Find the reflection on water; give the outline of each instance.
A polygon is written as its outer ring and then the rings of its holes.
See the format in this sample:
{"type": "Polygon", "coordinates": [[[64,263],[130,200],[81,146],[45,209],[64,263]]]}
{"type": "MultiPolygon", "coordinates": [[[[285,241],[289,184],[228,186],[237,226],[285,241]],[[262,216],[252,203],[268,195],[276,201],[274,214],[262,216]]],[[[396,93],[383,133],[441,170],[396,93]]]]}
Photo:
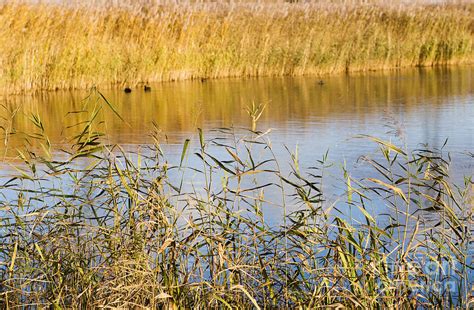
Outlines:
{"type": "MultiPolygon", "coordinates": [[[[353,178],[373,177],[374,170],[359,161],[361,155],[373,154],[377,146],[363,139],[353,137],[359,134],[367,134],[390,140],[397,144],[412,150],[427,142],[430,147],[441,148],[446,143],[444,149],[452,154],[451,173],[459,183],[465,175],[472,175],[474,171],[474,157],[461,154],[474,151],[474,85],[472,77],[474,67],[450,67],[452,68],[417,69],[346,76],[342,75],[325,78],[321,86],[320,79],[311,77],[289,78],[230,79],[210,81],[192,81],[151,85],[151,92],[145,92],[140,88],[127,95],[121,90],[102,91],[126,122],[121,121],[106,105],[98,117],[104,122],[96,129],[107,133],[106,139],[111,143],[120,143],[133,152],[140,145],[152,142],[151,132],[155,123],[167,138],[162,146],[169,161],[178,165],[185,138],[191,138],[191,148],[197,146],[196,127],[204,128],[207,139],[218,133],[209,129],[231,126],[250,128],[251,121],[245,109],[252,102],[267,104],[258,125],[259,130],[272,129],[268,137],[284,172],[290,171],[288,150],[298,149],[301,169],[314,166],[328,152],[330,162],[335,163],[325,176],[325,196],[335,202],[346,192],[341,178],[343,162],[353,178]]],[[[43,121],[46,133],[53,144],[67,144],[92,113],[94,107],[103,103],[84,99],[90,94],[86,91],[44,93],[40,96],[10,97],[1,115],[4,120],[3,128],[9,128],[14,132],[32,133],[37,131],[30,119],[31,113],[37,113],[43,121]],[[83,124],[78,127],[70,127],[76,124],[83,124]],[[12,123],[8,121],[13,113],[12,123]]],[[[1,145],[0,153],[13,156],[15,148],[24,144],[25,135],[16,134],[7,142],[8,149],[1,145]]],[[[278,222],[282,217],[283,210],[268,207],[267,213],[271,220],[278,222]]],[[[375,202],[367,208],[373,215],[387,211],[375,202]]],[[[202,181],[187,172],[186,180],[199,188],[202,181]]],[[[200,160],[196,157],[189,156],[188,166],[200,166],[200,160]]],[[[229,155],[221,148],[215,156],[222,158],[229,155]]],[[[279,197],[268,189],[265,195],[279,197]]],[[[10,174],[4,164],[2,174],[10,174]]],[[[13,157],[7,157],[5,161],[15,161],[13,157]]]]}
{"type": "MultiPolygon", "coordinates": [[[[104,120],[102,131],[106,131],[109,142],[131,145],[148,143],[152,140],[149,135],[154,121],[166,135],[170,144],[179,143],[194,134],[197,127],[212,128],[223,126],[250,126],[250,120],[244,108],[252,102],[268,104],[259,123],[259,129],[273,128],[272,141],[278,145],[285,144],[292,148],[298,143],[303,162],[309,163],[329,149],[334,161],[341,159],[355,159],[373,146],[349,138],[357,134],[369,134],[383,136],[390,130],[403,137],[409,147],[415,147],[420,143],[427,143],[438,148],[449,138],[447,149],[454,152],[473,151],[474,142],[472,133],[474,120],[472,67],[451,67],[453,68],[419,69],[347,76],[342,75],[325,78],[322,85],[318,84],[319,79],[310,77],[287,78],[232,79],[209,81],[193,81],[152,85],[152,92],[145,92],[140,88],[127,95],[122,90],[108,90],[102,92],[129,124],[124,123],[109,110],[99,116],[104,120]]],[[[46,132],[53,144],[67,143],[67,136],[72,136],[70,126],[85,120],[88,113],[67,113],[82,110],[88,92],[83,91],[45,93],[38,96],[18,96],[5,99],[10,113],[16,107],[20,107],[11,124],[16,132],[34,132],[34,126],[28,118],[32,112],[39,114],[44,124],[46,132]]],[[[19,135],[8,142],[9,153],[23,142],[19,135]]],[[[4,108],[1,116],[8,119],[8,114],[4,108]]]]}

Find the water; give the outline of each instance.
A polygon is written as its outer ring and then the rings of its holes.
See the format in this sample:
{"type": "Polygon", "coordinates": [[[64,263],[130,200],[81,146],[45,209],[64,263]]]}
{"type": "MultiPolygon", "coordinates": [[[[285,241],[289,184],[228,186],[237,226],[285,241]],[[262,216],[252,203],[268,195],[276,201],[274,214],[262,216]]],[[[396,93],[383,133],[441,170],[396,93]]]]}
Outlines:
{"type": "MultiPolygon", "coordinates": [[[[192,138],[191,146],[197,146],[197,128],[203,128],[207,138],[214,136],[210,129],[221,127],[249,128],[251,123],[245,108],[253,102],[267,105],[258,124],[258,130],[272,129],[269,135],[276,156],[280,158],[284,169],[288,170],[290,159],[287,148],[294,151],[298,147],[301,168],[313,167],[328,151],[330,162],[335,163],[326,182],[326,194],[332,195],[333,201],[345,192],[340,180],[343,162],[354,178],[373,176],[373,171],[358,163],[360,156],[374,153],[377,149],[376,144],[354,136],[365,134],[389,140],[400,146],[413,150],[425,143],[436,148],[444,147],[445,152],[449,152],[453,160],[451,171],[457,182],[461,182],[464,175],[472,175],[474,171],[474,158],[463,153],[474,152],[474,66],[431,69],[414,69],[353,75],[339,75],[325,78],[322,85],[316,77],[240,79],[231,79],[155,84],[150,92],[144,92],[142,88],[134,89],[132,93],[126,94],[120,89],[102,91],[104,95],[114,106],[125,122],[119,119],[106,105],[98,118],[104,122],[97,129],[107,133],[105,140],[111,143],[117,143],[132,151],[152,142],[151,134],[154,122],[162,132],[163,149],[171,162],[178,164],[185,139],[192,138]]],[[[77,130],[69,127],[87,119],[88,113],[67,113],[93,108],[94,101],[84,107],[89,91],[61,91],[32,96],[11,97],[7,99],[9,112],[19,107],[11,126],[17,131],[29,133],[37,132],[29,118],[32,112],[40,115],[51,142],[58,147],[70,143],[70,138],[77,130]]],[[[23,146],[26,136],[18,134],[10,138],[6,146],[0,145],[0,152],[4,155],[3,174],[8,174],[12,171],[8,163],[15,163],[15,148],[23,146]]],[[[190,166],[199,165],[197,156],[190,156],[188,162],[190,166]]],[[[272,220],[280,218],[281,212],[271,211],[272,220]]],[[[5,108],[0,116],[9,118],[5,108]]],[[[35,148],[34,139],[28,138],[35,148]]],[[[200,181],[189,176],[188,180],[200,181]]]]}
{"type": "MultiPolygon", "coordinates": [[[[353,163],[360,155],[371,153],[376,145],[352,138],[359,134],[367,134],[391,140],[395,135],[386,133],[394,130],[401,139],[397,139],[412,149],[425,142],[434,147],[441,147],[449,139],[445,149],[455,154],[467,151],[474,152],[474,97],[473,66],[430,69],[413,69],[398,71],[353,75],[341,75],[324,78],[324,84],[320,85],[316,77],[286,78],[230,79],[157,84],[152,86],[152,92],[145,92],[140,88],[127,95],[120,89],[102,91],[130,126],[120,120],[109,109],[99,116],[106,122],[100,129],[107,133],[106,140],[124,145],[132,149],[151,142],[152,121],[157,124],[166,137],[169,153],[180,153],[183,140],[195,136],[197,126],[207,129],[232,126],[250,128],[250,121],[245,108],[252,102],[267,104],[258,126],[260,130],[273,129],[270,138],[275,146],[287,145],[291,149],[299,146],[302,165],[309,165],[319,158],[328,150],[332,161],[353,163]]],[[[58,145],[68,143],[66,136],[72,136],[67,127],[86,119],[85,113],[70,114],[66,112],[81,110],[88,92],[84,91],[47,92],[39,96],[11,97],[6,99],[10,107],[21,105],[12,125],[19,132],[34,132],[34,127],[28,117],[31,112],[37,112],[41,117],[51,142],[58,145]]],[[[10,139],[7,151],[4,145],[0,146],[0,151],[10,158],[15,154],[14,149],[25,141],[19,135],[10,139]]],[[[472,161],[467,157],[456,162],[458,169],[473,171],[472,161]]],[[[1,117],[7,116],[4,110],[1,117]]]]}

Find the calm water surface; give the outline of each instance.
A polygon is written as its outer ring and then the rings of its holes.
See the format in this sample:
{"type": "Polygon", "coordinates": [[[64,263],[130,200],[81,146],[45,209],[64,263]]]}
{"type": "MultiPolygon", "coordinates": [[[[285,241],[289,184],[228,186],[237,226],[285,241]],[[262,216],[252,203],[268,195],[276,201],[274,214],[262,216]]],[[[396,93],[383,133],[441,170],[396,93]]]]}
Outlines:
{"type": "MultiPolygon", "coordinates": [[[[130,126],[119,119],[107,108],[100,116],[104,122],[100,130],[107,132],[106,139],[111,143],[119,143],[129,150],[136,150],[138,146],[151,143],[150,133],[155,122],[166,137],[163,147],[170,161],[178,163],[183,141],[188,137],[197,142],[196,127],[204,128],[208,137],[214,135],[207,130],[219,127],[250,127],[250,121],[245,109],[251,102],[267,104],[266,108],[257,126],[261,130],[273,129],[269,136],[277,156],[284,162],[290,161],[285,145],[292,150],[298,146],[302,168],[312,166],[328,152],[330,161],[336,163],[331,173],[335,176],[342,176],[341,167],[344,160],[354,177],[365,177],[369,172],[358,165],[356,160],[362,155],[373,153],[378,148],[374,143],[353,137],[360,134],[367,134],[393,141],[410,149],[415,149],[425,143],[440,148],[448,140],[444,149],[452,154],[453,162],[452,170],[458,182],[465,175],[472,175],[474,171],[474,157],[462,155],[467,152],[474,152],[474,66],[430,69],[420,69],[353,75],[341,75],[325,78],[322,85],[318,84],[319,79],[310,77],[288,78],[232,79],[157,84],[152,86],[151,92],[145,92],[140,88],[127,95],[121,90],[102,91],[130,126]]],[[[53,145],[67,143],[68,127],[86,119],[85,113],[67,114],[71,111],[82,111],[88,92],[83,91],[45,93],[40,96],[14,97],[6,99],[11,111],[15,107],[20,106],[12,125],[19,132],[31,132],[35,130],[28,118],[31,112],[39,113],[53,145]]],[[[1,150],[5,157],[4,163],[12,162],[15,148],[21,146],[24,140],[14,137],[1,150]]],[[[336,196],[344,191],[335,185],[328,191],[336,196]]],[[[190,166],[198,159],[190,156],[190,166]]],[[[3,165],[3,173],[7,173],[9,169],[7,165],[3,165]]]]}
{"type": "MultiPolygon", "coordinates": [[[[353,178],[377,177],[372,169],[358,161],[361,155],[374,154],[378,147],[372,142],[354,136],[366,134],[389,140],[413,150],[425,143],[437,148],[443,147],[452,156],[451,172],[456,182],[462,182],[463,176],[474,174],[474,157],[465,154],[474,151],[474,67],[453,67],[449,69],[428,69],[344,76],[325,77],[323,86],[318,83],[319,79],[310,77],[292,78],[232,79],[201,82],[194,81],[153,85],[150,93],[136,88],[130,95],[118,90],[102,91],[130,126],[119,119],[106,107],[100,117],[104,122],[98,129],[107,133],[106,139],[111,143],[119,143],[129,151],[146,150],[143,145],[152,143],[151,133],[154,122],[163,132],[163,148],[169,161],[179,165],[184,139],[191,138],[191,148],[198,147],[197,128],[204,128],[207,138],[212,138],[216,133],[210,129],[231,126],[248,129],[250,121],[245,109],[252,101],[268,105],[257,126],[259,130],[273,129],[268,136],[287,176],[290,171],[288,149],[295,150],[297,146],[302,169],[314,166],[328,152],[330,162],[335,163],[325,172],[324,187],[326,206],[335,204],[340,211],[339,215],[356,224],[364,221],[363,213],[355,213],[344,204],[345,188],[342,169],[344,161],[353,178]]],[[[11,126],[18,132],[32,132],[36,130],[28,118],[32,112],[40,114],[52,143],[58,146],[69,143],[66,137],[73,134],[67,127],[88,119],[86,113],[67,113],[83,110],[87,91],[45,93],[41,96],[8,98],[7,106],[10,112],[19,107],[11,126]]],[[[275,186],[265,189],[265,198],[272,203],[262,207],[267,225],[280,225],[285,211],[281,206],[281,193],[275,186]]],[[[8,143],[8,148],[0,147],[4,157],[0,178],[6,181],[14,171],[10,164],[19,163],[14,158],[14,149],[23,145],[24,139],[13,136],[8,143]]],[[[373,215],[392,213],[384,201],[374,199],[365,207],[373,215]]],[[[202,177],[188,169],[184,179],[198,191],[204,187],[202,177]]],[[[189,155],[187,166],[201,166],[197,156],[189,155]]],[[[425,213],[423,220],[428,225],[435,224],[437,219],[425,213]]],[[[15,200],[18,192],[1,192],[3,196],[15,200]]],[[[170,173],[171,181],[179,182],[182,173],[170,173]]],[[[300,205],[291,205],[290,197],[287,212],[295,211],[300,205]]],[[[70,190],[67,184],[54,184],[64,191],[70,190]]],[[[376,218],[383,223],[388,217],[382,216],[376,218]]],[[[220,148],[221,158],[229,155],[220,148]]],[[[467,252],[474,254],[472,243],[467,252]]],[[[260,180],[259,185],[273,180],[260,180]]],[[[9,116],[4,109],[2,117],[9,116]]]]}
{"type": "MultiPolygon", "coordinates": [[[[99,116],[103,122],[97,129],[107,133],[107,142],[122,144],[128,151],[147,150],[142,146],[153,142],[150,133],[155,123],[163,132],[163,147],[169,161],[178,164],[184,140],[190,137],[192,149],[197,146],[196,128],[204,128],[207,137],[212,138],[216,133],[212,128],[225,127],[249,128],[250,121],[245,109],[252,102],[261,103],[267,106],[257,127],[260,131],[272,130],[268,136],[276,154],[288,175],[290,158],[286,147],[294,151],[298,145],[301,168],[313,167],[328,151],[329,161],[335,164],[329,169],[324,189],[332,203],[344,194],[344,183],[341,179],[343,162],[354,178],[372,177],[374,173],[358,161],[361,155],[374,154],[378,146],[367,140],[354,137],[361,133],[389,140],[412,150],[424,144],[445,150],[451,154],[453,164],[451,168],[455,181],[460,182],[465,175],[472,175],[474,171],[474,157],[465,154],[474,151],[474,67],[453,67],[433,69],[416,69],[393,72],[332,76],[324,79],[324,84],[319,85],[319,79],[310,77],[290,78],[230,79],[200,82],[194,81],[153,85],[150,93],[137,88],[129,95],[120,90],[102,91],[126,122],[121,121],[106,107],[99,116]]],[[[11,128],[18,132],[32,133],[36,131],[29,118],[32,112],[40,115],[51,142],[57,146],[69,143],[75,129],[69,127],[87,119],[87,112],[82,112],[88,91],[46,93],[39,96],[19,96],[7,98],[5,107],[0,114],[5,120],[18,108],[12,122],[2,123],[3,128],[11,128]]],[[[7,181],[7,175],[15,172],[10,165],[19,163],[14,150],[24,145],[24,135],[15,135],[6,144],[0,144],[3,161],[0,177],[7,181]]],[[[268,205],[264,211],[268,224],[278,224],[282,218],[283,209],[268,205]]],[[[388,213],[384,206],[374,201],[370,214],[388,213]]],[[[194,175],[187,175],[185,179],[198,187],[203,183],[194,175]]],[[[187,161],[189,166],[199,165],[197,157],[190,155],[187,161]]],[[[351,221],[356,216],[342,210],[351,221]]],[[[14,192],[11,198],[16,200],[18,193],[14,192]]],[[[474,246],[470,245],[468,252],[472,254],[474,246]]],[[[264,195],[272,197],[272,189],[264,195]]],[[[356,221],[364,219],[360,213],[356,221]]],[[[0,193],[8,198],[8,192],[0,193]]],[[[471,283],[474,276],[469,275],[471,283]]]]}
{"type": "MultiPolygon", "coordinates": [[[[244,108],[252,102],[268,104],[258,126],[260,130],[272,129],[271,139],[275,145],[287,144],[291,149],[298,143],[303,162],[308,162],[329,150],[333,161],[354,158],[374,149],[372,145],[351,138],[358,134],[368,134],[388,138],[387,132],[396,129],[411,149],[422,143],[427,143],[434,147],[441,147],[448,137],[447,150],[453,152],[474,151],[474,94],[473,67],[453,67],[433,69],[413,69],[404,71],[366,74],[348,76],[342,75],[326,78],[323,85],[318,84],[319,79],[310,77],[294,78],[231,79],[200,82],[194,81],[153,85],[151,93],[136,89],[130,94],[125,94],[121,90],[103,91],[104,95],[114,104],[119,112],[131,126],[127,126],[109,111],[103,117],[108,140],[113,143],[132,145],[151,143],[149,134],[154,121],[166,135],[168,144],[181,144],[185,139],[194,136],[197,127],[208,129],[227,126],[250,127],[250,120],[244,108]]],[[[66,115],[68,111],[81,111],[87,92],[82,91],[48,93],[32,97],[11,97],[6,99],[10,107],[21,105],[20,111],[15,118],[14,127],[19,131],[32,132],[34,128],[27,116],[32,112],[37,112],[42,118],[46,131],[53,143],[65,143],[65,128],[84,119],[84,113],[66,115]]],[[[16,148],[23,140],[12,138],[9,145],[10,150],[16,148]]]]}

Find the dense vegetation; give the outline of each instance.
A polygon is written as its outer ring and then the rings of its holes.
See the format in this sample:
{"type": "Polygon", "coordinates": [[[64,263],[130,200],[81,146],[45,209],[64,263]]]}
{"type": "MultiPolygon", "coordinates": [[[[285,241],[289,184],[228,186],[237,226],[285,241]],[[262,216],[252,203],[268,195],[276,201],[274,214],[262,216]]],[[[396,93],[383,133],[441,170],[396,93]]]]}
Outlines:
{"type": "Polygon", "coordinates": [[[473,54],[473,6],[468,4],[434,5],[417,4],[413,5],[368,4],[358,5],[319,3],[210,3],[148,4],[149,0],[134,6],[133,1],[118,7],[102,4],[93,6],[75,5],[28,5],[21,1],[5,1],[0,4],[0,90],[4,94],[33,90],[47,90],[77,88],[87,88],[93,85],[107,86],[117,84],[133,86],[139,83],[196,78],[242,76],[323,74],[335,72],[380,69],[453,63],[471,63],[473,54]]]}
{"type": "Polygon", "coordinates": [[[103,145],[99,115],[105,111],[121,118],[99,92],[93,92],[80,113],[89,113],[89,121],[78,123],[70,137],[71,145],[58,150],[51,146],[39,115],[31,114],[31,121],[36,129],[25,136],[29,141],[27,149],[18,149],[18,157],[22,162],[15,165],[11,176],[1,178],[0,221],[0,306],[7,309],[25,305],[57,308],[125,307],[130,308],[303,308],[332,307],[369,308],[466,307],[471,296],[472,270],[471,222],[473,202],[471,176],[467,176],[462,184],[454,184],[450,177],[449,158],[443,151],[424,147],[412,152],[374,137],[360,137],[378,146],[380,153],[362,157],[361,161],[373,169],[369,179],[354,179],[345,167],[338,181],[345,194],[334,200],[324,192],[325,172],[330,164],[327,158],[315,159],[313,167],[300,167],[297,151],[291,151],[286,159],[275,157],[268,134],[256,130],[263,105],[250,105],[248,110],[253,130],[231,128],[214,131],[210,140],[200,129],[195,141],[185,140],[179,161],[172,163],[164,157],[159,129],[152,133],[153,143],[142,153],[126,153],[119,146],[103,145]],[[281,214],[278,225],[268,221],[268,214],[281,214]],[[191,166],[190,156],[199,159],[191,166]],[[290,170],[282,169],[289,161],[290,170]]]}

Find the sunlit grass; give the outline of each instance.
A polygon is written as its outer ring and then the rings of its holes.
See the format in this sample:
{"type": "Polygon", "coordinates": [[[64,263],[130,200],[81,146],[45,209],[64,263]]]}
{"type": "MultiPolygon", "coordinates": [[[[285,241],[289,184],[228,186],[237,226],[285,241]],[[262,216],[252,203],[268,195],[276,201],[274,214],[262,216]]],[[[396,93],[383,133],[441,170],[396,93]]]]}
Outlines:
{"type": "Polygon", "coordinates": [[[116,84],[130,86],[146,82],[238,76],[325,74],[335,72],[395,68],[409,66],[428,66],[436,64],[471,63],[473,52],[472,6],[467,4],[451,5],[350,5],[298,3],[190,3],[158,5],[92,6],[25,5],[14,2],[0,5],[0,91],[6,93],[45,89],[87,88],[93,85],[108,86],[116,84]]]}
{"type": "Polygon", "coordinates": [[[93,92],[84,107],[90,117],[87,122],[81,122],[71,136],[71,144],[60,153],[54,152],[44,132],[40,114],[30,116],[35,128],[27,138],[37,141],[35,148],[21,151],[22,164],[17,164],[14,173],[1,181],[0,306],[6,309],[24,305],[59,308],[95,308],[99,307],[144,308],[304,308],[328,307],[370,308],[464,307],[468,304],[472,282],[470,250],[472,203],[472,177],[468,176],[460,185],[450,179],[449,158],[443,151],[425,147],[411,152],[398,145],[370,136],[359,138],[378,147],[379,153],[360,158],[371,169],[370,178],[356,179],[345,168],[339,181],[346,194],[333,201],[324,190],[325,172],[331,164],[326,155],[309,168],[300,166],[298,151],[291,151],[286,158],[276,158],[269,137],[258,130],[258,118],[252,118],[252,130],[222,128],[213,133],[219,138],[206,138],[206,133],[199,129],[194,145],[187,139],[177,162],[169,162],[163,152],[158,128],[152,132],[153,144],[143,153],[126,153],[119,146],[105,145],[101,139],[102,123],[97,116],[105,111],[119,117],[100,93],[93,92]],[[268,221],[269,213],[283,215],[277,224],[268,221]],[[281,169],[282,163],[291,163],[288,172],[281,169]]]}

